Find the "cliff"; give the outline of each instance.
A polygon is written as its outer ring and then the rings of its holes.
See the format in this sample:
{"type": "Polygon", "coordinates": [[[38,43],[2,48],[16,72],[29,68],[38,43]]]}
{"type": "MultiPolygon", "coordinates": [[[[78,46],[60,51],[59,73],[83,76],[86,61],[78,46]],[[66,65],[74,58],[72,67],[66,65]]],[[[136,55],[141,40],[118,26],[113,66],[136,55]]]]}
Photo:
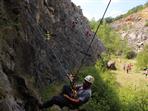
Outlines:
{"type": "MultiPolygon", "coordinates": [[[[91,40],[93,36],[93,33],[90,29],[87,19],[83,16],[81,8],[76,6],[69,0],[1,0],[0,3],[0,111],[38,111],[37,104],[40,92],[45,86],[55,81],[63,81],[65,78],[66,72],[75,72],[79,67],[91,40]]],[[[85,66],[94,64],[100,54],[104,49],[103,44],[97,39],[95,39],[88,53],[92,56],[86,56],[84,63],[85,66]]]]}
{"type": "Polygon", "coordinates": [[[148,44],[148,7],[147,7],[143,8],[143,9],[129,15],[118,20],[114,21],[111,25],[121,36],[123,40],[127,40],[129,45],[131,46],[129,47],[132,47],[135,52],[137,52],[141,51],[146,44],[148,44]]]}

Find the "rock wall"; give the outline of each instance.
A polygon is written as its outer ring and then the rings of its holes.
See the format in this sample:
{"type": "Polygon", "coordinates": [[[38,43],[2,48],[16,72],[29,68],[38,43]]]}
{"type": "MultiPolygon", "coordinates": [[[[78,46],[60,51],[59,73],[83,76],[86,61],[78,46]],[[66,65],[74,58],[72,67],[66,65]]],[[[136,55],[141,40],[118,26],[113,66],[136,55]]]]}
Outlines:
{"type": "MultiPolygon", "coordinates": [[[[81,8],[76,6],[69,0],[1,0],[0,3],[0,111],[38,111],[37,105],[39,92],[44,86],[49,84],[56,80],[57,81],[61,81],[65,79],[66,72],[72,71],[73,72],[77,70],[80,65],[86,51],[93,36],[93,33],[89,27],[87,19],[83,16],[81,8]]],[[[88,53],[92,56],[87,56],[84,62],[84,66],[94,64],[100,54],[104,49],[103,44],[97,39],[95,39],[88,53]]]]}
{"type": "Polygon", "coordinates": [[[137,52],[141,51],[146,44],[148,44],[148,26],[146,25],[148,21],[148,8],[146,8],[136,13],[130,15],[124,18],[118,20],[112,23],[111,25],[114,29],[120,33],[123,40],[127,40],[129,45],[132,47],[135,52],[137,52]]]}

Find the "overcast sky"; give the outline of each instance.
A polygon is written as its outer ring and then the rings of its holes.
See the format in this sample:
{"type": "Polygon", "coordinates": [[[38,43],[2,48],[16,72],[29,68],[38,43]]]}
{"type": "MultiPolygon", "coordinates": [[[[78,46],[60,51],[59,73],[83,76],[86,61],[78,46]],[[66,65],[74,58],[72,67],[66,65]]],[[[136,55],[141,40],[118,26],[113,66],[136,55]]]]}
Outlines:
{"type": "MultiPolygon", "coordinates": [[[[109,1],[110,0],[70,0],[73,2],[78,6],[79,4],[81,7],[81,8],[83,11],[84,16],[86,16],[89,20],[93,18],[93,17],[97,20],[102,17],[104,11],[109,1]]],[[[144,4],[144,3],[148,2],[148,0],[112,0],[112,1],[106,15],[106,17],[112,16],[110,17],[117,17],[115,16],[120,15],[126,12],[130,9],[138,5],[144,4]]]]}

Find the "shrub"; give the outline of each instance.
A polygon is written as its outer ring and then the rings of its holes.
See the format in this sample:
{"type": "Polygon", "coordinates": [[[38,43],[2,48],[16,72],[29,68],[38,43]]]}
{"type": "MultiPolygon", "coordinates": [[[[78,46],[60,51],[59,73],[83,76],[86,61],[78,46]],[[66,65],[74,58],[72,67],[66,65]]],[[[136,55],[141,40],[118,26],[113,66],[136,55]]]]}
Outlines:
{"type": "Polygon", "coordinates": [[[105,21],[108,23],[112,23],[114,19],[112,17],[108,17],[104,19],[106,20],[105,21]]]}
{"type": "Polygon", "coordinates": [[[126,56],[127,59],[132,59],[136,57],[136,53],[134,51],[130,50],[131,51],[127,51],[125,56],[126,56]]]}
{"type": "MultiPolygon", "coordinates": [[[[125,41],[122,41],[121,38],[118,33],[116,33],[105,21],[101,26],[98,32],[97,33],[98,37],[99,37],[106,48],[107,52],[107,53],[111,54],[115,54],[121,52],[119,53],[124,52],[124,50],[126,47],[127,46],[125,41]]],[[[94,21],[96,20],[92,20],[91,22],[90,20],[90,24],[93,30],[95,31],[97,27],[97,22],[94,21]]],[[[111,18],[106,18],[110,21],[111,18]]]]}
{"type": "Polygon", "coordinates": [[[148,45],[146,45],[143,50],[143,51],[138,54],[136,60],[137,58],[137,66],[142,69],[145,67],[148,67],[148,45]]]}

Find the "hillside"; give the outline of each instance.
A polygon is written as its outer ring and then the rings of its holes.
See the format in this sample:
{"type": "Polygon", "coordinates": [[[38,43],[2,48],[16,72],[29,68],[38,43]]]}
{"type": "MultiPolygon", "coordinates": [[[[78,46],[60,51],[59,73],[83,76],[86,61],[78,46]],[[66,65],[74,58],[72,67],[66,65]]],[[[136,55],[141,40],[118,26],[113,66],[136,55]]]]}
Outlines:
{"type": "Polygon", "coordinates": [[[129,15],[124,17],[124,14],[122,18],[121,16],[121,19],[116,20],[110,25],[121,35],[122,39],[123,40],[127,40],[129,45],[137,52],[139,52],[147,43],[148,45],[148,7],[143,8],[145,9],[140,10],[135,13],[129,14],[129,15]]]}
{"type": "MultiPolygon", "coordinates": [[[[66,72],[73,72],[77,70],[80,65],[81,61],[84,56],[84,53],[88,47],[93,34],[90,30],[87,19],[83,15],[82,10],[74,4],[69,0],[1,0],[0,3],[0,111],[38,111],[37,103],[39,98],[42,98],[41,93],[43,89],[55,81],[63,81],[65,78],[66,72]],[[90,35],[86,35],[86,30],[89,30],[90,35]]],[[[84,60],[84,65],[89,65],[94,64],[98,57],[105,49],[102,43],[97,39],[95,39],[88,53],[92,56],[87,56],[85,62],[84,60]]]]}

